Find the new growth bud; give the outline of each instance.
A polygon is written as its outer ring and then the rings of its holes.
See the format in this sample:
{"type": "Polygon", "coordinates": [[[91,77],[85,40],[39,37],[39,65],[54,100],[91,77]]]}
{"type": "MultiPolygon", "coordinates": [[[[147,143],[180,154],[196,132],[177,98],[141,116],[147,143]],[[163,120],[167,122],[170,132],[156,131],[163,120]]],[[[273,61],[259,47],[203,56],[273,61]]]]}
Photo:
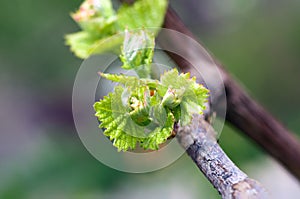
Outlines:
{"type": "Polygon", "coordinates": [[[183,95],[185,91],[185,88],[176,89],[170,88],[168,88],[168,89],[162,100],[162,105],[167,107],[171,109],[175,108],[177,106],[181,103],[183,95]]]}

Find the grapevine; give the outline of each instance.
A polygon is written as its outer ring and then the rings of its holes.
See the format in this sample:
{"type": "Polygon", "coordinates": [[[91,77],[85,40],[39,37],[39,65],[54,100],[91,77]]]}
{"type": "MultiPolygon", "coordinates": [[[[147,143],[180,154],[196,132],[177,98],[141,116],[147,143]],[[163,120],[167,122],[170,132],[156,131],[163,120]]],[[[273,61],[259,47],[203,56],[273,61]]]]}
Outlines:
{"type": "Polygon", "coordinates": [[[112,50],[112,46],[120,46],[120,51],[113,51],[119,55],[123,69],[134,71],[138,76],[130,76],[122,74],[109,74],[100,72],[101,77],[114,82],[119,83],[112,92],[94,104],[95,115],[100,123],[99,128],[104,129],[104,135],[108,137],[119,151],[133,150],[138,145],[145,149],[157,150],[172,134],[174,123],[178,122],[181,125],[188,125],[191,121],[193,113],[203,114],[207,100],[209,91],[202,85],[197,83],[195,77],[191,78],[189,73],[179,73],[176,68],[164,72],[159,79],[154,79],[151,75],[153,71],[152,65],[155,45],[155,36],[157,32],[146,29],[148,27],[161,26],[167,3],[165,0],[153,0],[157,3],[149,0],[142,0],[138,1],[132,5],[124,5],[117,11],[113,10],[110,0],[88,0],[83,3],[78,11],[72,15],[73,19],[80,25],[82,31],[68,35],[66,41],[76,55],[81,58],[85,58],[93,54],[101,53],[105,51],[112,50]],[[115,38],[110,45],[106,45],[97,46],[98,43],[108,38],[115,38]],[[122,30],[124,34],[119,34],[122,30]]]}

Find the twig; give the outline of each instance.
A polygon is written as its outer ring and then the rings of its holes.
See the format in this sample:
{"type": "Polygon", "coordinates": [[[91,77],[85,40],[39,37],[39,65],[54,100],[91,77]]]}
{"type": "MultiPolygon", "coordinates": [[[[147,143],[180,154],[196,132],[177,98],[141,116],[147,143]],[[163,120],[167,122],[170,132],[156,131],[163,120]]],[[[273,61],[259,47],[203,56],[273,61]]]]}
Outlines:
{"type": "MultiPolygon", "coordinates": [[[[246,93],[232,78],[218,62],[214,60],[215,63],[218,67],[224,81],[225,91],[222,95],[226,95],[227,102],[227,107],[226,120],[243,132],[253,140],[272,156],[280,162],[296,177],[300,180],[300,144],[296,138],[279,122],[252,99],[246,93]]],[[[196,38],[182,22],[173,10],[169,6],[165,19],[164,28],[172,29],[182,33],[195,39],[196,38]]],[[[181,40],[177,37],[172,38],[171,36],[167,40],[176,47],[184,49],[186,54],[194,54],[194,49],[189,44],[181,40]]],[[[183,71],[188,71],[192,70],[191,64],[174,53],[167,52],[169,55],[183,71]]],[[[226,103],[219,100],[223,98],[213,98],[216,99],[210,102],[214,105],[211,107],[218,107],[219,104],[226,103]]],[[[209,70],[209,66],[203,66],[208,70],[209,70]]]]}
{"type": "Polygon", "coordinates": [[[226,155],[217,142],[215,138],[215,133],[213,129],[210,125],[202,116],[195,114],[190,125],[182,126],[176,125],[175,130],[177,133],[176,137],[181,145],[186,149],[186,151],[206,177],[220,193],[224,199],[238,199],[249,198],[254,199],[263,198],[267,198],[267,193],[263,187],[257,182],[251,179],[237,167],[234,164],[226,155]]]}

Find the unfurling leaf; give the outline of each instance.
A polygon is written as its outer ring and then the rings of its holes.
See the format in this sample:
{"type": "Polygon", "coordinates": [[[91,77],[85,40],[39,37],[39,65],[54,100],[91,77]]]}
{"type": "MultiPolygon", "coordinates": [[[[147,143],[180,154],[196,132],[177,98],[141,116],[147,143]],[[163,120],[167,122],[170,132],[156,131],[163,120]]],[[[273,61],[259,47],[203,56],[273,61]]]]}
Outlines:
{"type": "Polygon", "coordinates": [[[158,92],[165,95],[166,93],[170,96],[169,100],[167,104],[172,104],[170,97],[173,98],[173,103],[178,104],[179,103],[178,107],[174,107],[174,105],[170,107],[174,112],[178,112],[174,115],[180,116],[180,121],[181,125],[186,125],[191,122],[191,118],[193,113],[203,114],[203,110],[205,109],[205,105],[204,105],[207,100],[209,92],[203,85],[197,83],[195,77],[191,78],[189,73],[184,73],[178,74],[178,71],[175,69],[168,71],[162,75],[160,81],[162,86],[158,88],[160,88],[158,92]],[[172,95],[167,93],[171,90],[172,95]]]}
{"type": "Polygon", "coordinates": [[[123,151],[135,149],[138,144],[145,149],[157,150],[160,144],[164,143],[170,136],[173,130],[174,123],[179,122],[182,126],[190,123],[192,114],[197,113],[201,114],[208,97],[208,90],[201,85],[196,83],[196,78],[190,78],[189,73],[183,73],[179,74],[177,70],[173,69],[164,73],[159,80],[151,79],[152,70],[151,66],[154,52],[154,39],[160,28],[163,22],[168,3],[168,0],[137,0],[134,4],[130,5],[123,4],[117,12],[113,8],[110,0],[85,0],[80,7],[79,10],[72,14],[72,18],[76,21],[82,30],[76,33],[70,34],[66,36],[66,43],[77,56],[81,58],[86,58],[93,54],[111,51],[118,54],[123,64],[122,69],[133,70],[137,73],[138,77],[122,75],[123,74],[111,74],[99,73],[104,78],[119,83],[112,92],[99,101],[94,104],[95,114],[101,124],[98,126],[104,130],[104,134],[112,141],[114,146],[123,151]]]}
{"type": "Polygon", "coordinates": [[[163,21],[167,6],[167,0],[138,0],[132,5],[122,5],[120,9],[116,12],[112,6],[111,0],[85,0],[77,11],[71,15],[75,22],[79,25],[82,30],[79,32],[66,35],[66,44],[70,46],[72,52],[74,52],[77,57],[84,59],[93,54],[98,54],[109,51],[119,53],[119,46],[121,46],[123,42],[123,36],[121,33],[127,29],[131,30],[144,28],[155,27],[151,31],[156,34],[161,26],[163,21]]]}
{"type": "Polygon", "coordinates": [[[162,25],[167,7],[168,5],[168,1],[166,0],[138,0],[132,5],[127,5],[125,4],[121,6],[121,7],[118,11],[118,22],[120,26],[124,29],[129,28],[127,29],[151,28],[156,28],[153,30],[155,34],[159,30],[162,25]]]}
{"type": "Polygon", "coordinates": [[[104,135],[108,136],[113,141],[113,145],[119,149],[125,151],[129,149],[135,149],[137,141],[142,144],[140,145],[146,149],[158,149],[159,145],[163,143],[171,134],[174,122],[174,117],[169,112],[168,116],[165,112],[166,110],[161,106],[152,104],[158,104],[159,102],[152,103],[158,98],[150,95],[150,91],[148,87],[136,87],[129,90],[124,89],[122,86],[117,86],[112,94],[111,92],[110,94],[94,104],[94,108],[96,112],[95,116],[96,116],[100,122],[99,128],[105,128],[104,135]],[[129,92],[129,94],[124,100],[124,92],[129,92]]]}
{"type": "Polygon", "coordinates": [[[108,136],[112,141],[113,139],[113,145],[118,148],[119,151],[122,150],[134,149],[139,138],[132,135],[128,134],[122,130],[126,122],[128,115],[126,114],[126,110],[124,110],[124,108],[120,110],[120,114],[116,115],[116,113],[113,113],[114,109],[112,107],[113,100],[119,99],[120,95],[120,91],[121,93],[123,89],[122,87],[116,87],[114,93],[110,93],[109,95],[104,97],[101,101],[97,102],[94,104],[94,108],[96,112],[95,117],[96,115],[101,123],[99,126],[101,128],[105,128],[104,135],[108,136]]]}
{"type": "Polygon", "coordinates": [[[112,81],[118,82],[120,85],[116,87],[114,92],[109,95],[110,105],[106,105],[107,97],[94,104],[96,115],[101,123],[99,127],[106,128],[104,134],[110,137],[110,139],[114,140],[114,145],[120,150],[134,149],[133,145],[121,145],[116,143],[122,143],[116,135],[122,135],[122,140],[125,136],[127,140],[134,140],[140,143],[140,146],[146,149],[158,149],[159,145],[165,142],[170,135],[173,129],[174,122],[179,122],[183,124],[188,124],[193,113],[202,113],[204,108],[204,103],[207,99],[208,95],[208,90],[196,83],[195,78],[189,78],[189,74],[178,74],[178,70],[174,69],[163,74],[160,80],[142,79],[132,76],[101,73],[101,76],[112,81]]]}
{"type": "Polygon", "coordinates": [[[127,69],[132,69],[136,70],[140,78],[148,78],[151,72],[151,68],[150,64],[152,63],[153,54],[154,50],[154,35],[151,33],[145,30],[134,31],[130,31],[126,30],[123,44],[122,49],[122,53],[120,57],[120,58],[123,63],[123,64],[122,68],[127,69]]]}

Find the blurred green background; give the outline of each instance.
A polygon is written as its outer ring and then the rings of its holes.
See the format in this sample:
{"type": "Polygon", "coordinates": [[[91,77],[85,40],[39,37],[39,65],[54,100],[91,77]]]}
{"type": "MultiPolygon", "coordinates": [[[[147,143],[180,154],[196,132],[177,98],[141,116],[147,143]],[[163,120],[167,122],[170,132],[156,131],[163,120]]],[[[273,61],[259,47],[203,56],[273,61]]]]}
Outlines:
{"type": "MultiPolygon", "coordinates": [[[[81,61],[74,56],[64,44],[64,35],[79,30],[68,14],[77,9],[82,1],[34,0],[5,0],[0,2],[0,119],[0,198],[8,199],[23,198],[163,198],[221,198],[185,154],[172,165],[159,171],[146,174],[129,174],[117,171],[105,166],[92,157],[83,146],[76,132],[72,119],[71,100],[73,82],[81,61]]],[[[294,0],[281,1],[235,0],[222,1],[212,0],[192,0],[188,1],[173,0],[171,4],[187,25],[205,45],[247,89],[250,93],[289,128],[300,135],[300,91],[298,87],[300,83],[300,1],[294,0]]],[[[231,158],[248,174],[264,183],[275,198],[297,198],[295,194],[300,194],[300,187],[299,183],[255,145],[230,126],[225,126],[219,142],[231,158]]]]}

